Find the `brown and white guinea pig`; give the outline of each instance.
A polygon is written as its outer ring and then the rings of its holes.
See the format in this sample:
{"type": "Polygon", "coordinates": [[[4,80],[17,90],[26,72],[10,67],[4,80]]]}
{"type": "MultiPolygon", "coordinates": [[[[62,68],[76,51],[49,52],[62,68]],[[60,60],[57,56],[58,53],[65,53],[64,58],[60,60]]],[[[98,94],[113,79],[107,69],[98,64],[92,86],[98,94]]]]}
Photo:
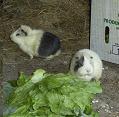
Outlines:
{"type": "Polygon", "coordinates": [[[93,79],[98,80],[101,78],[102,74],[103,66],[102,62],[100,58],[94,51],[87,49],[83,49],[81,50],[80,50],[77,52],[76,53],[71,61],[70,69],[71,73],[77,77],[78,78],[82,79],[86,81],[89,81],[93,79]]]}
{"type": "Polygon", "coordinates": [[[18,44],[21,49],[30,56],[31,59],[35,56],[43,58],[50,59],[54,57],[54,56],[58,56],[60,54],[61,50],[60,39],[56,36],[53,34],[49,32],[46,32],[42,30],[38,29],[36,30],[37,29],[32,29],[28,26],[24,25],[21,25],[17,30],[10,35],[11,40],[17,44],[18,44]]]}

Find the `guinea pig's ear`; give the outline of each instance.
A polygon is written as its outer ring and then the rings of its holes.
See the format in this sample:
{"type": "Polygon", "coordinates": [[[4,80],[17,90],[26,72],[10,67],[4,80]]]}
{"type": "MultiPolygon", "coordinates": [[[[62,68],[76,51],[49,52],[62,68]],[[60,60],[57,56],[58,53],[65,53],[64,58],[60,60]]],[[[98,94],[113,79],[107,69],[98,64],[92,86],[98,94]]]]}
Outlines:
{"type": "Polygon", "coordinates": [[[74,67],[74,70],[75,72],[81,67],[84,65],[84,56],[81,56],[78,60],[77,59],[74,67]]]}

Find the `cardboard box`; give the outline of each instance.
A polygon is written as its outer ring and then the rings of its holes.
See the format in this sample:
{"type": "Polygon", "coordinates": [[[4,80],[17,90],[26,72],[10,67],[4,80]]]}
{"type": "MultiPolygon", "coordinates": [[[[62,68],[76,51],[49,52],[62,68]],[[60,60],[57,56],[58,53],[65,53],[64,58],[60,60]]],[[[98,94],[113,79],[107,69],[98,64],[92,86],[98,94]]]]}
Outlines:
{"type": "Polygon", "coordinates": [[[104,60],[110,62],[119,64],[119,0],[92,0],[91,7],[91,22],[90,45],[90,49],[93,50],[98,53],[102,60],[104,60]]]}

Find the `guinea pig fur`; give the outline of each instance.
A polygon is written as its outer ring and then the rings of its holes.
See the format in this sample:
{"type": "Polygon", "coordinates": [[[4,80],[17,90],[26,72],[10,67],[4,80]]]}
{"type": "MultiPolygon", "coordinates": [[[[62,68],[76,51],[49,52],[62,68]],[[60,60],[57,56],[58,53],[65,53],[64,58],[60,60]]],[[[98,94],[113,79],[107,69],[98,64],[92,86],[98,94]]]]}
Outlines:
{"type": "Polygon", "coordinates": [[[94,51],[87,49],[83,49],[81,50],[80,50],[77,52],[76,53],[72,59],[71,62],[70,68],[70,72],[78,78],[85,80],[85,81],[89,81],[93,79],[98,80],[101,78],[102,74],[103,66],[102,62],[100,58],[94,51]]]}
{"type": "Polygon", "coordinates": [[[50,59],[54,57],[54,56],[58,56],[60,54],[61,50],[60,39],[56,36],[53,34],[49,32],[45,32],[45,31],[38,29],[39,30],[33,29],[32,30],[29,26],[23,25],[21,25],[17,30],[10,35],[11,40],[17,44],[18,44],[18,45],[22,50],[23,51],[29,55],[31,59],[35,56],[37,56],[43,58],[50,59]]]}

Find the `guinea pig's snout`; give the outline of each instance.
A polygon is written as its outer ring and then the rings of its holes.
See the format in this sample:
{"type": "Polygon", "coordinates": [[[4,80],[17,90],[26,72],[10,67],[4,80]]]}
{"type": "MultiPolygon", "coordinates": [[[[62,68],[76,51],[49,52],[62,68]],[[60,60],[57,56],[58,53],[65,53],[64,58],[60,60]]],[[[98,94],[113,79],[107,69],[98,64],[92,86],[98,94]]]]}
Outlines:
{"type": "Polygon", "coordinates": [[[86,70],[88,74],[89,73],[92,72],[90,70],[86,70]]]}
{"type": "Polygon", "coordinates": [[[13,40],[13,34],[11,34],[10,37],[11,40],[13,40]]]}

